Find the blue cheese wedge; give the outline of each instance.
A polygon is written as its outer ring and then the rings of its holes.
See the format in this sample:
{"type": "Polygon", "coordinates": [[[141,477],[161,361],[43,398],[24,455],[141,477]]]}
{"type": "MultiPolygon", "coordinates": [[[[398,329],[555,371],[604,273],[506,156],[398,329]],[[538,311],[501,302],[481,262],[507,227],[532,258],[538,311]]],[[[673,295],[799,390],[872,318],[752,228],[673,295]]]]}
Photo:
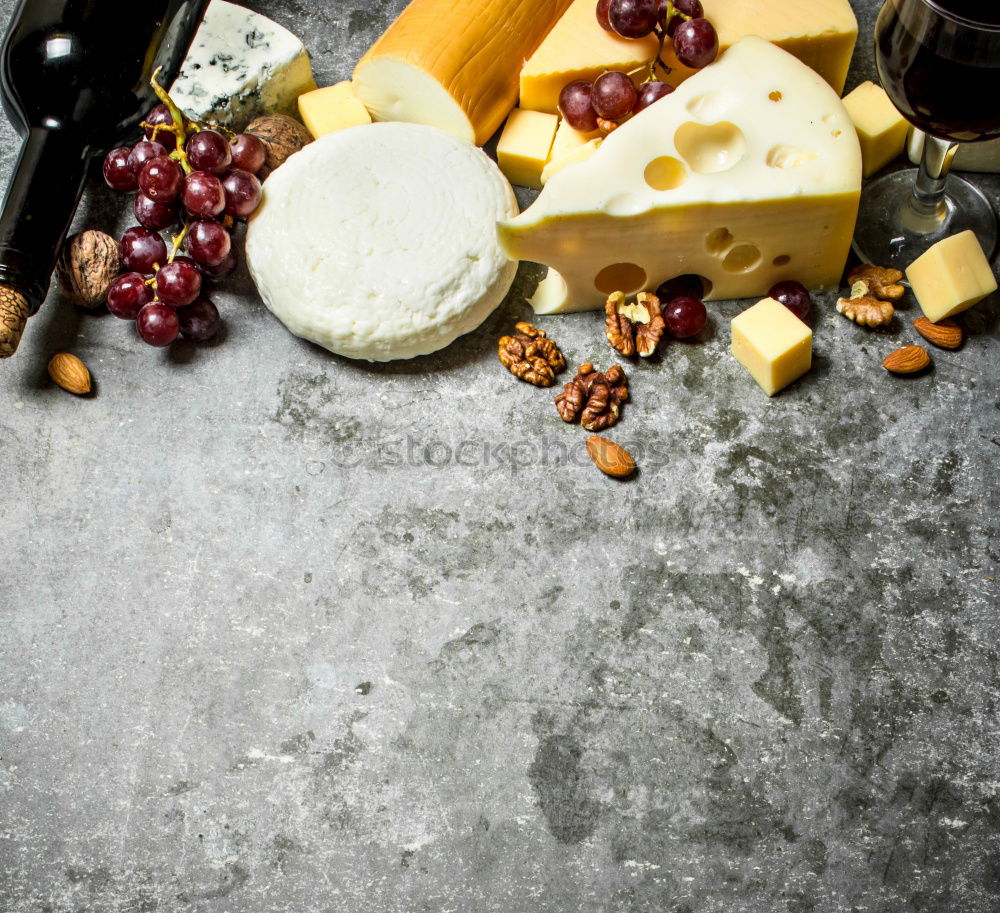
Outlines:
{"type": "Polygon", "coordinates": [[[192,119],[215,122],[240,130],[256,116],[274,113],[295,114],[297,97],[316,88],[308,53],[300,40],[288,30],[263,16],[224,0],[212,0],[179,75],[172,86],[171,95],[180,108],[192,119]]]}

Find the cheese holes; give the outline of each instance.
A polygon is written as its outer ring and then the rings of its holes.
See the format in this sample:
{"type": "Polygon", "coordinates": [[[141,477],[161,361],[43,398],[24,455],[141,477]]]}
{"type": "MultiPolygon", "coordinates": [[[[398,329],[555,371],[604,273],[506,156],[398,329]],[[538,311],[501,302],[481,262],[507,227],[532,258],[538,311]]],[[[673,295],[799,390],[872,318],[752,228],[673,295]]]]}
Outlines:
{"type": "Polygon", "coordinates": [[[670,156],[661,156],[651,161],[646,167],[644,173],[644,180],[650,188],[656,191],[669,191],[682,185],[687,177],[687,171],[682,161],[670,156]]]}
{"type": "Polygon", "coordinates": [[[606,296],[620,290],[628,295],[641,290],[646,286],[647,275],[644,269],[634,263],[616,263],[606,267],[599,272],[594,283],[597,290],[606,296]]]}
{"type": "Polygon", "coordinates": [[[758,266],[762,258],[761,250],[754,244],[740,244],[729,251],[722,264],[724,270],[731,273],[743,273],[750,272],[758,266]]]}
{"type": "Polygon", "coordinates": [[[772,262],[775,267],[782,267],[788,265],[791,261],[791,257],[788,255],[782,255],[775,257],[772,262]]]}
{"type": "Polygon", "coordinates": [[[783,95],[780,91],[774,90],[768,96],[771,101],[776,103],[782,101],[783,95]]]}
{"type": "Polygon", "coordinates": [[[788,169],[795,168],[817,157],[814,153],[789,144],[779,144],[772,147],[769,151],[766,158],[766,164],[773,168],[788,169]]]}
{"type": "Polygon", "coordinates": [[[723,172],[734,168],[746,155],[747,143],[743,133],[738,126],[730,122],[722,122],[707,126],[689,121],[678,129],[674,139],[676,148],[691,170],[701,174],[711,174],[723,172]]]}
{"type": "Polygon", "coordinates": [[[718,228],[710,233],[706,238],[705,245],[707,252],[714,256],[721,256],[732,247],[735,239],[731,232],[726,228],[718,228]]]}

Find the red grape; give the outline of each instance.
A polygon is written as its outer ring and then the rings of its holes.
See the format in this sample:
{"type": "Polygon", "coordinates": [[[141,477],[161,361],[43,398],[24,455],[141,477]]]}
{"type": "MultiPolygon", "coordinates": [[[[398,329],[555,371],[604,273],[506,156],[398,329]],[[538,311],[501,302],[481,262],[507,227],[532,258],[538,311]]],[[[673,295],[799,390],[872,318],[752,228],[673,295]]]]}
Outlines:
{"type": "Polygon", "coordinates": [[[608,17],[613,30],[623,37],[637,39],[649,35],[657,25],[657,0],[611,0],[608,17]]]}
{"type": "Polygon", "coordinates": [[[769,292],[769,297],[779,302],[787,308],[801,320],[805,321],[811,310],[812,300],[809,292],[804,285],[796,281],[788,280],[777,283],[769,292]]]}
{"type": "Polygon", "coordinates": [[[674,91],[674,87],[662,81],[649,81],[644,83],[639,87],[637,100],[634,108],[633,113],[636,114],[648,107],[656,101],[670,94],[674,91]]]}
{"type": "Polygon", "coordinates": [[[217,267],[225,261],[231,250],[231,234],[219,221],[193,221],[187,236],[187,248],[193,260],[202,265],[212,267],[217,267]]]}
{"type": "Polygon", "coordinates": [[[672,0],[675,11],[684,15],[673,15],[669,22],[664,23],[667,7],[665,0],[660,3],[659,19],[661,26],[665,27],[667,34],[672,37],[681,23],[685,21],[685,16],[691,19],[704,17],[704,11],[700,0],[672,0]]]}
{"type": "Polygon", "coordinates": [[[160,235],[146,228],[137,226],[129,229],[124,233],[119,245],[122,262],[128,270],[147,275],[154,273],[154,264],[165,264],[167,253],[166,246],[160,235]]]}
{"type": "Polygon", "coordinates": [[[109,311],[118,318],[128,320],[134,320],[143,306],[152,300],[153,294],[151,288],[146,284],[145,277],[139,272],[128,272],[117,278],[110,288],[107,295],[107,303],[109,311]]]}
{"type": "Polygon", "coordinates": [[[211,280],[218,281],[227,277],[235,270],[238,264],[238,258],[235,248],[231,248],[229,253],[225,259],[216,267],[205,266],[202,271],[205,276],[211,280]]]}
{"type": "MultiPolygon", "coordinates": [[[[153,127],[160,125],[173,126],[174,122],[171,113],[165,104],[158,104],[148,113],[144,121],[152,126],[144,128],[146,139],[154,139],[154,132],[153,127]]],[[[164,146],[169,151],[176,149],[176,135],[172,132],[160,129],[155,131],[155,141],[164,146]]]]}
{"type": "Polygon", "coordinates": [[[174,307],[182,307],[192,304],[201,293],[202,277],[194,262],[187,258],[179,258],[163,266],[156,275],[156,289],[158,298],[165,304],[174,307]]]}
{"type": "Polygon", "coordinates": [[[590,132],[597,129],[597,114],[591,102],[592,90],[592,84],[584,81],[574,81],[565,86],[560,94],[559,103],[559,111],[571,128],[583,132],[590,132]]]}
{"type": "Polygon", "coordinates": [[[233,141],[231,146],[232,162],[233,167],[256,175],[265,164],[267,153],[266,145],[254,134],[240,134],[233,141]]]}
{"type": "Polygon", "coordinates": [[[609,15],[611,0],[598,0],[596,11],[597,21],[603,29],[614,34],[614,30],[610,22],[609,15]]]}
{"type": "Polygon", "coordinates": [[[182,202],[185,208],[193,216],[203,218],[215,218],[223,212],[226,204],[226,196],[222,183],[219,178],[206,172],[196,171],[186,176],[182,196],[182,202]]]}
{"type": "Polygon", "coordinates": [[[128,161],[130,169],[137,179],[144,165],[150,160],[157,157],[169,155],[167,150],[161,143],[142,140],[132,147],[128,161]]]}
{"type": "Polygon", "coordinates": [[[232,153],[228,142],[220,133],[210,130],[202,130],[192,135],[186,144],[186,153],[190,164],[195,171],[204,171],[217,175],[221,175],[229,168],[232,161],[232,153]]]}
{"type": "Polygon", "coordinates": [[[665,305],[680,297],[690,297],[700,300],[705,293],[703,280],[697,275],[682,275],[666,281],[657,288],[656,295],[660,300],[665,305]]]}
{"type": "Polygon", "coordinates": [[[675,338],[686,339],[698,335],[704,327],[707,321],[707,310],[700,299],[692,297],[682,296],[672,300],[665,310],[664,315],[668,330],[675,338]]]}
{"type": "Polygon", "coordinates": [[[176,310],[158,301],[154,300],[143,307],[139,312],[136,319],[136,327],[141,338],[148,344],[155,347],[165,347],[174,342],[179,334],[179,320],[176,310]]]}
{"type": "Polygon", "coordinates": [[[717,32],[710,22],[703,18],[695,18],[678,25],[673,36],[674,53],[682,64],[693,69],[701,69],[714,62],[718,55],[719,45],[717,32]]]}
{"type": "Polygon", "coordinates": [[[225,193],[225,213],[235,218],[244,219],[249,217],[260,205],[262,194],[260,181],[252,174],[235,168],[224,177],[222,183],[225,193]]]}
{"type": "Polygon", "coordinates": [[[129,157],[132,150],[128,147],[119,147],[111,150],[106,156],[103,165],[103,176],[108,187],[119,192],[127,192],[134,191],[138,186],[136,177],[129,167],[129,157]]]}
{"type": "Polygon", "coordinates": [[[205,342],[213,338],[221,327],[221,318],[217,308],[211,300],[205,297],[200,297],[194,304],[177,310],[180,332],[186,337],[198,342],[205,342]]]}
{"type": "Polygon", "coordinates": [[[179,221],[179,213],[176,202],[164,203],[153,201],[140,192],[135,197],[133,203],[133,212],[140,225],[153,231],[160,231],[168,228],[179,221]]]}
{"type": "Polygon", "coordinates": [[[600,117],[616,121],[621,120],[628,116],[634,108],[638,97],[637,91],[631,79],[627,74],[617,71],[610,71],[601,75],[593,84],[591,102],[594,109],[600,117]]]}
{"type": "Polygon", "coordinates": [[[146,162],[139,173],[139,187],[144,194],[155,202],[168,203],[176,199],[182,187],[184,179],[184,174],[180,166],[167,156],[158,156],[146,162]]]}

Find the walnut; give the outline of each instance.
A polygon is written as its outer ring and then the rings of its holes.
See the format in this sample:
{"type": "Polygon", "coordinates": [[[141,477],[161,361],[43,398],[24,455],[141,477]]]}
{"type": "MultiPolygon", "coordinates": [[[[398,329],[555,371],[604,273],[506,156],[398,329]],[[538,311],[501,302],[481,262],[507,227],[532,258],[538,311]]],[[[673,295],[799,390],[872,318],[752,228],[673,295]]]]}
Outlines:
{"type": "Polygon", "coordinates": [[[637,353],[642,357],[649,357],[654,354],[666,330],[660,302],[656,295],[641,291],[636,304],[627,305],[625,294],[616,291],[606,301],[606,336],[612,347],[624,357],[631,357],[637,353]]]}
{"type": "Polygon", "coordinates": [[[852,286],[850,298],[840,298],[837,303],[837,311],[862,326],[877,327],[888,325],[892,321],[895,311],[892,301],[898,301],[905,293],[905,287],[899,283],[904,274],[898,270],[863,264],[850,273],[848,279],[852,286]]]}
{"type": "Polygon", "coordinates": [[[606,136],[615,131],[620,126],[619,122],[612,120],[599,117],[598,116],[597,121],[598,128],[603,135],[606,136]]]}
{"type": "Polygon", "coordinates": [[[258,117],[249,124],[243,132],[255,135],[264,143],[267,153],[265,164],[259,173],[262,180],[282,164],[293,154],[312,142],[313,137],[305,126],[293,118],[286,115],[272,114],[258,117]]]}
{"type": "Polygon", "coordinates": [[[556,397],[555,403],[558,413],[564,422],[572,423],[579,417],[583,428],[592,432],[604,430],[614,425],[619,419],[621,405],[628,400],[627,378],[621,367],[616,365],[612,367],[605,373],[598,371],[589,362],[579,367],[576,377],[565,386],[563,393],[556,397]]]}
{"type": "Polygon", "coordinates": [[[554,341],[546,337],[545,332],[526,322],[520,322],[515,325],[515,336],[503,336],[499,342],[498,355],[501,362],[516,378],[540,387],[551,387],[555,381],[555,375],[566,368],[565,358],[554,341]]]}
{"type": "Polygon", "coordinates": [[[900,282],[903,278],[903,272],[897,269],[883,268],[867,264],[862,264],[854,269],[848,276],[848,281],[854,288],[860,281],[865,283],[865,294],[871,294],[881,300],[888,301],[898,301],[905,295],[905,288],[900,282]]]}
{"type": "Polygon", "coordinates": [[[92,309],[104,305],[108,291],[122,269],[118,243],[110,236],[101,231],[87,230],[70,237],[64,245],[57,267],[58,275],[62,289],[73,304],[92,309]]]}

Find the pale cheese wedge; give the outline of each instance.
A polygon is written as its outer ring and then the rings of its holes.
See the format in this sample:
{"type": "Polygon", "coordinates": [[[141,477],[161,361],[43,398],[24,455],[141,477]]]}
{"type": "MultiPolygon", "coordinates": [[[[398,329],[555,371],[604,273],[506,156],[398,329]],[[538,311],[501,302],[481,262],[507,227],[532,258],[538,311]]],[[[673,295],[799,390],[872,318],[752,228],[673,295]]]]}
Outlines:
{"type": "Polygon", "coordinates": [[[856,131],[840,99],[820,77],[789,54],[753,36],[740,41],[716,63],[611,133],[591,157],[551,176],[535,203],[522,215],[499,225],[501,241],[511,257],[543,263],[552,268],[532,303],[539,314],[600,308],[611,291],[636,292],[681,274],[698,274],[710,281],[710,298],[761,297],[776,281],[794,278],[813,288],[837,286],[848,255],[856,219],[861,185],[861,155],[856,131]]]}
{"type": "Polygon", "coordinates": [[[658,40],[652,36],[637,40],[624,39],[608,32],[599,25],[596,18],[596,0],[575,0],[524,66],[520,74],[520,107],[557,114],[559,94],[568,83],[578,80],[592,82],[607,69],[629,72],[651,61],[658,50],[658,40]]]}
{"type": "MultiPolygon", "coordinates": [[[[728,0],[703,0],[704,15],[712,22],[718,32],[721,54],[745,36],[758,36],[773,43],[792,54],[823,77],[840,96],[843,92],[858,34],[858,24],[849,0],[728,0]]],[[[675,69],[666,80],[676,86],[696,73],[678,62],[668,42],[663,59],[675,69]]]]}
{"type": "Polygon", "coordinates": [[[414,0],[359,62],[353,74],[354,91],[376,121],[406,121],[434,126],[480,146],[492,136],[517,103],[520,71],[525,59],[530,57],[568,6],[571,0],[414,0]]]}

